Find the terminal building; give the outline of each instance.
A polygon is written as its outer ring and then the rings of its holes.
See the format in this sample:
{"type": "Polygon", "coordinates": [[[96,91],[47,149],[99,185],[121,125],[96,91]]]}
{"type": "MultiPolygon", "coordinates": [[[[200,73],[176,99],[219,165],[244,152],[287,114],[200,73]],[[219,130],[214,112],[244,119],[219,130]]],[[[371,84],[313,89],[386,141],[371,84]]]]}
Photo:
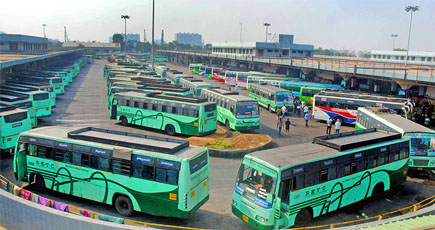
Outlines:
{"type": "Polygon", "coordinates": [[[81,47],[85,49],[94,50],[98,52],[103,52],[107,53],[120,52],[121,48],[119,43],[110,43],[92,42],[65,42],[67,43],[62,43],[62,47],[65,48],[77,48],[81,47]]]}
{"type": "Polygon", "coordinates": [[[0,52],[46,52],[48,49],[48,40],[47,38],[32,36],[17,34],[0,34],[0,52]]]}
{"type": "MultiPolygon", "coordinates": [[[[375,51],[371,51],[371,58],[372,60],[381,61],[385,60],[386,61],[391,61],[404,62],[406,57],[406,51],[389,51],[373,50],[375,51]]],[[[435,63],[435,52],[422,52],[410,51],[408,54],[408,61],[412,63],[412,62],[425,63],[435,63]]]]}
{"type": "Polygon", "coordinates": [[[180,44],[188,44],[192,46],[202,46],[203,44],[202,39],[202,35],[197,33],[177,33],[175,36],[175,40],[180,44]]]}
{"type": "Polygon", "coordinates": [[[212,43],[212,54],[220,54],[239,55],[244,56],[267,57],[289,58],[292,57],[313,57],[314,45],[296,44],[294,42],[294,35],[284,34],[279,34],[279,43],[265,42],[234,42],[216,43],[212,43]]]}

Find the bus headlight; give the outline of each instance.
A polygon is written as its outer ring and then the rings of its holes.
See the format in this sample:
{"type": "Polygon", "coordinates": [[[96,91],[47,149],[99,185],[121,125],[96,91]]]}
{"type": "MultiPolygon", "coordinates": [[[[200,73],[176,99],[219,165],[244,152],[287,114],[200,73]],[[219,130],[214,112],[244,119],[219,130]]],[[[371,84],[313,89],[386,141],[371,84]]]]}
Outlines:
{"type": "Polygon", "coordinates": [[[266,221],[266,219],[258,215],[254,218],[257,220],[261,222],[261,223],[265,223],[266,221]]]}

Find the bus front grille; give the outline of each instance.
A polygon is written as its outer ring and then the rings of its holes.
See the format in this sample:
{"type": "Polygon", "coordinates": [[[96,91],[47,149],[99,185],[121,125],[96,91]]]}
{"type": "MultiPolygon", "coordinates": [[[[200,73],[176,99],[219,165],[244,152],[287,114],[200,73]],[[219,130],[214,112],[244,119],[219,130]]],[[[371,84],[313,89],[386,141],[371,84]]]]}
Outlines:
{"type": "Polygon", "coordinates": [[[414,160],[414,166],[427,166],[429,161],[430,160],[414,160]]]}

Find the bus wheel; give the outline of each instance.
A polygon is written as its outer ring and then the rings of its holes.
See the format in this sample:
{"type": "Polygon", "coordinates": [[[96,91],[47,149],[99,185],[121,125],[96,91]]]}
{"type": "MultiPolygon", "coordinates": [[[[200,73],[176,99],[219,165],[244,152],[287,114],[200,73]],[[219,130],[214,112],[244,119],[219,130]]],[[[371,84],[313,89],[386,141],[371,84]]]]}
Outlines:
{"type": "Polygon", "coordinates": [[[122,116],[120,119],[121,121],[121,123],[123,126],[127,126],[128,125],[128,121],[126,117],[122,116]]]}
{"type": "Polygon", "coordinates": [[[165,129],[166,133],[171,136],[174,136],[175,134],[175,129],[173,125],[167,125],[165,129]]]}
{"type": "Polygon", "coordinates": [[[133,205],[131,201],[128,197],[124,196],[120,195],[122,196],[118,196],[115,201],[115,207],[118,213],[122,215],[123,216],[131,216],[133,212],[133,205]]]}
{"type": "Polygon", "coordinates": [[[43,178],[44,177],[40,175],[36,175],[35,183],[34,184],[34,188],[40,192],[42,193],[46,189],[45,182],[43,178]]]}
{"type": "Polygon", "coordinates": [[[226,128],[229,130],[231,129],[230,126],[229,120],[226,120],[225,123],[226,128]]]}
{"type": "Polygon", "coordinates": [[[377,183],[372,192],[372,197],[376,199],[380,199],[384,193],[384,184],[382,183],[377,183]]]}
{"type": "Polygon", "coordinates": [[[302,226],[307,226],[310,222],[312,218],[312,216],[309,210],[305,208],[301,210],[300,210],[296,217],[295,221],[295,225],[299,227],[302,226]]]}

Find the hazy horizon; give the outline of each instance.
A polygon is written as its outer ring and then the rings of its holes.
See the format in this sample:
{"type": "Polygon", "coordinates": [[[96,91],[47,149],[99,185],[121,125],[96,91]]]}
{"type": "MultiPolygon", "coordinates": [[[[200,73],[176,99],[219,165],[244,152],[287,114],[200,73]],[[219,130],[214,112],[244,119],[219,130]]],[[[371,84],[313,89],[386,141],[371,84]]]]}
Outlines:
{"type": "MultiPolygon", "coordinates": [[[[370,0],[318,0],[314,1],[294,0],[272,0],[268,1],[250,0],[228,1],[172,0],[156,1],[155,22],[155,40],[160,39],[161,30],[165,29],[165,41],[172,41],[176,32],[201,33],[205,43],[222,42],[240,42],[240,31],[242,22],[242,42],[265,41],[265,22],[270,23],[269,34],[293,34],[295,43],[304,44],[313,44],[315,47],[369,51],[374,50],[391,50],[393,45],[391,34],[398,34],[394,48],[406,48],[410,15],[403,9],[408,5],[420,5],[420,11],[414,13],[411,38],[410,51],[435,51],[435,44],[432,40],[435,36],[435,21],[433,17],[435,10],[435,0],[386,0],[382,1],[370,0]]],[[[47,24],[46,33],[48,38],[64,41],[64,26],[67,26],[69,40],[108,42],[109,37],[116,33],[124,33],[124,21],[120,16],[127,14],[130,18],[127,22],[127,33],[139,33],[143,42],[143,30],[146,29],[147,40],[151,41],[151,26],[152,0],[102,0],[88,1],[78,0],[74,2],[61,0],[27,1],[19,0],[13,2],[7,1],[0,10],[0,15],[7,20],[0,20],[0,31],[7,33],[43,36],[42,24],[47,24]]]]}

